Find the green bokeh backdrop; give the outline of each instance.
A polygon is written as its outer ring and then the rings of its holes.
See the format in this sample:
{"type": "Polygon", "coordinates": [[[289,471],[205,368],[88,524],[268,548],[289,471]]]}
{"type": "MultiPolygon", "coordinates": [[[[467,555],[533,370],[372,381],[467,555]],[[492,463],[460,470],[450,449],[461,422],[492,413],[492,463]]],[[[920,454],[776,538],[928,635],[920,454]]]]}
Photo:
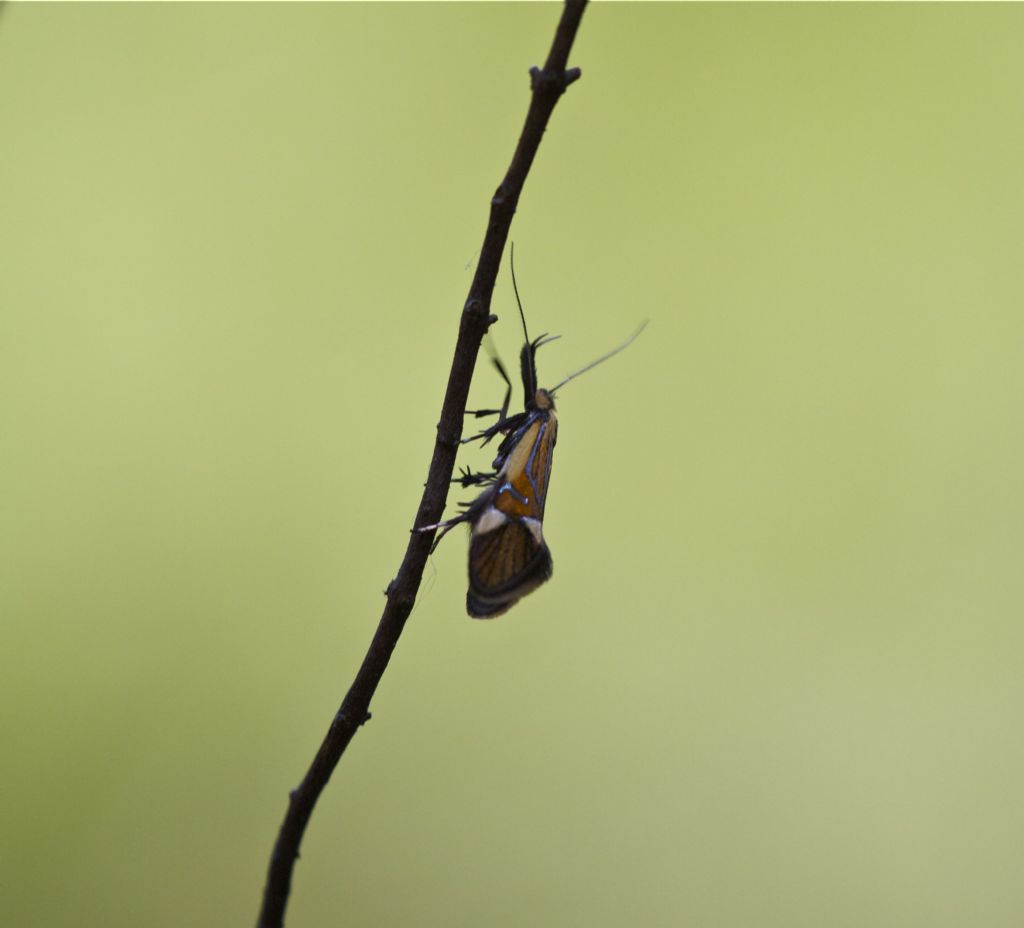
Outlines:
{"type": "MultiPolygon", "coordinates": [[[[572,59],[585,73],[555,112],[512,230],[531,327],[565,336],[541,354],[541,381],[554,382],[650,317],[650,328],[627,353],[565,389],[546,531],[557,568],[552,581],[493,624],[464,616],[465,540],[456,532],[433,557],[419,602],[364,728],[318,807],[296,876],[290,925],[1016,927],[1024,921],[1024,770],[1022,400],[1024,393],[1024,7],[596,5],[588,11],[572,59]]],[[[544,58],[559,8],[535,5],[116,5],[7,7],[0,15],[0,714],[3,746],[0,846],[4,924],[56,928],[251,924],[278,821],[370,639],[422,488],[457,325],[493,191],[506,165],[527,104],[527,68],[544,58]]],[[[494,342],[509,360],[520,342],[507,274],[496,291],[494,342]]],[[[472,401],[492,406],[502,386],[481,364],[472,401]]]]}

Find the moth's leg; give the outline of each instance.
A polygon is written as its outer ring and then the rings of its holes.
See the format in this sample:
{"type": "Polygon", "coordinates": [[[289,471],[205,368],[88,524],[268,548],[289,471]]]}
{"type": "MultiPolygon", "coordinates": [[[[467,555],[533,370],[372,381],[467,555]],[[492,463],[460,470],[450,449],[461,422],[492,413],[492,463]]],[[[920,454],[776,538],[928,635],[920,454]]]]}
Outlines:
{"type": "Polygon", "coordinates": [[[512,384],[507,372],[499,359],[495,356],[492,361],[506,384],[506,393],[499,414],[498,422],[503,422],[507,417],[508,411],[510,404],[512,389],[512,384]]]}
{"type": "Polygon", "coordinates": [[[479,440],[485,445],[492,440],[495,436],[504,432],[507,430],[507,420],[500,419],[495,424],[474,435],[461,439],[461,444],[467,444],[479,440]]]}
{"type": "Polygon", "coordinates": [[[479,418],[493,415],[497,415],[498,419],[496,423],[476,436],[462,440],[464,444],[482,437],[484,445],[491,440],[495,435],[504,430],[504,424],[508,417],[508,411],[511,399],[512,385],[509,377],[501,361],[496,357],[492,357],[492,362],[506,384],[506,393],[501,408],[497,410],[490,409],[474,410],[467,410],[466,414],[479,418]]]}
{"type": "Polygon", "coordinates": [[[477,485],[488,485],[493,483],[496,478],[496,472],[473,472],[469,467],[465,467],[460,470],[460,476],[452,478],[450,482],[459,484],[463,487],[467,487],[477,485]]]}
{"type": "Polygon", "coordinates": [[[450,519],[434,524],[415,528],[411,531],[418,533],[440,530],[433,542],[430,549],[430,553],[433,553],[445,535],[458,525],[469,520],[469,513],[463,513],[450,519]]]}
{"type": "Polygon", "coordinates": [[[527,413],[518,413],[511,416],[499,418],[497,422],[477,434],[462,439],[460,444],[465,444],[479,440],[485,445],[498,435],[513,432],[527,419],[527,413]]]}

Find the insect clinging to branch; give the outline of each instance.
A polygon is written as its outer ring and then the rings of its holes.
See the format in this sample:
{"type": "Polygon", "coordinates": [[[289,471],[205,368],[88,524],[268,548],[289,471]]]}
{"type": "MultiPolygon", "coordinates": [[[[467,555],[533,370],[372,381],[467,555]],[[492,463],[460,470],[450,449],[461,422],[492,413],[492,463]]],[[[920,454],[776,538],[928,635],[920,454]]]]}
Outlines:
{"type": "Polygon", "coordinates": [[[530,341],[512,263],[512,278],[525,341],[519,357],[524,394],[524,411],[508,415],[513,385],[503,364],[496,356],[491,359],[507,386],[502,408],[466,411],[475,417],[498,416],[494,424],[461,442],[481,441],[485,445],[499,434],[503,436],[490,471],[474,472],[467,468],[453,482],[464,486],[486,487],[456,518],[417,529],[422,532],[440,530],[431,551],[452,528],[464,522],[470,525],[468,615],[478,618],[495,618],[552,576],[552,558],[541,531],[558,426],[555,410],[555,395],[565,384],[627,348],[647,325],[646,320],[625,342],[576,371],[549,390],[537,387],[536,356],[538,349],[559,337],[545,334],[530,341]]]}

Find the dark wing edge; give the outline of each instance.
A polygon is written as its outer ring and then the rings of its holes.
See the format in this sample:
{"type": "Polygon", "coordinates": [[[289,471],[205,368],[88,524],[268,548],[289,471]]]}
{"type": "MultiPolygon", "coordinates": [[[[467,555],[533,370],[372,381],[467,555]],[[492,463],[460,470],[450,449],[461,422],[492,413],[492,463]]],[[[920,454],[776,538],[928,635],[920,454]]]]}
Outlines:
{"type": "Polygon", "coordinates": [[[473,618],[494,618],[504,613],[520,599],[543,584],[552,576],[553,564],[549,549],[543,541],[538,542],[531,531],[518,520],[513,520],[493,531],[471,538],[469,568],[469,586],[467,594],[467,612],[473,618]],[[481,573],[489,576],[491,582],[485,582],[481,573]]]}

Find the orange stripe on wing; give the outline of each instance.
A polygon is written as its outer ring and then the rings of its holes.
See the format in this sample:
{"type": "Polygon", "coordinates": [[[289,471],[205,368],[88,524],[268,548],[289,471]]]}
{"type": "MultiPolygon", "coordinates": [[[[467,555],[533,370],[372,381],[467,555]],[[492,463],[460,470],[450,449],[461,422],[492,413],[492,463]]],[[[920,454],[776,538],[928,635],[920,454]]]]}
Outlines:
{"type": "Polygon", "coordinates": [[[493,505],[511,519],[530,518],[540,521],[543,517],[555,441],[557,433],[557,420],[553,412],[547,412],[530,424],[507,458],[499,476],[493,505]]]}

